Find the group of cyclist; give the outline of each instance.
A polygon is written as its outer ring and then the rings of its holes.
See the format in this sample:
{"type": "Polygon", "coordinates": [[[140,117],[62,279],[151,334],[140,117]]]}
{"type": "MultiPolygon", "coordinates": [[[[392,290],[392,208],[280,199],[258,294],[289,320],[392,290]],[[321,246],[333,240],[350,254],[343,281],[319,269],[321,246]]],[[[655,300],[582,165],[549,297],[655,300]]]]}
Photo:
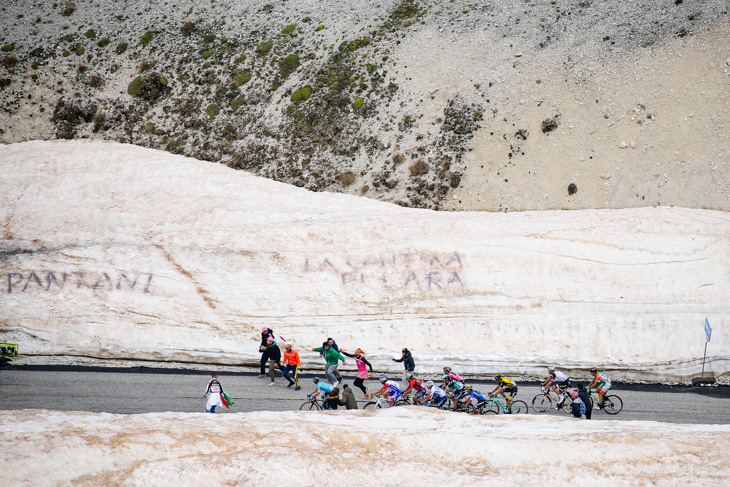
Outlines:
{"type": "MultiPolygon", "coordinates": [[[[480,408],[497,395],[504,397],[507,404],[506,412],[512,413],[512,402],[519,390],[515,381],[500,374],[495,375],[496,387],[487,395],[474,389],[471,384],[466,384],[464,379],[452,371],[451,367],[444,367],[441,383],[437,384],[432,380],[424,382],[416,377],[412,372],[408,374],[405,383],[389,379],[387,375],[380,376],[379,381],[382,387],[377,391],[366,395],[365,400],[381,396],[387,400],[389,406],[396,406],[401,397],[413,393],[413,404],[443,408],[450,399],[453,410],[463,410],[476,414],[480,414],[480,408]]],[[[548,377],[542,384],[543,391],[551,387],[558,396],[558,408],[563,404],[571,379],[553,366],[548,366],[548,377]]],[[[590,368],[593,379],[587,387],[588,391],[595,387],[598,393],[598,407],[603,408],[603,397],[611,387],[611,379],[605,374],[599,373],[596,368],[590,368]]],[[[310,395],[315,397],[324,393],[325,408],[328,408],[328,399],[332,398],[336,390],[333,386],[315,377],[316,390],[310,395]]],[[[576,402],[581,403],[576,394],[576,402]]]]}

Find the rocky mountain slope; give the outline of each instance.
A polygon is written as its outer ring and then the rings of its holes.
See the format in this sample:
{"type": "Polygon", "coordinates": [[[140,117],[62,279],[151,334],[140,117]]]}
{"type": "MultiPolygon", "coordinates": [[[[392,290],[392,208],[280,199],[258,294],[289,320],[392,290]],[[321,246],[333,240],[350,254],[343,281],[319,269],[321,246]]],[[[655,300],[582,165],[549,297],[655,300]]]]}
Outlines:
{"type": "Polygon", "coordinates": [[[560,0],[385,0],[381,1],[263,0],[146,0],[57,2],[6,0],[0,9],[0,141],[7,143],[36,139],[93,138],[116,140],[213,161],[316,191],[336,191],[359,194],[408,206],[449,210],[478,209],[501,211],[540,209],[614,208],[669,205],[730,210],[728,121],[730,117],[730,26],[727,1],[641,0],[560,0]]]}

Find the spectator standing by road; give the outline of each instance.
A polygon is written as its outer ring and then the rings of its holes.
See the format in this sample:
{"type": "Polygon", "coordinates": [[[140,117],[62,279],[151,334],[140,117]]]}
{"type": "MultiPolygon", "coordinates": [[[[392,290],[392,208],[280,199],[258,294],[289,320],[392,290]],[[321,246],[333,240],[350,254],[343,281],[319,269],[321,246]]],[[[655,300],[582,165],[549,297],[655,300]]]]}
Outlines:
{"type": "Polygon", "coordinates": [[[268,359],[268,339],[270,338],[275,341],[273,330],[267,327],[263,327],[261,334],[261,342],[259,350],[262,355],[260,361],[260,374],[257,378],[264,378],[266,373],[265,369],[266,363],[268,359]]]}
{"type": "Polygon", "coordinates": [[[219,382],[217,373],[212,373],[212,379],[208,381],[203,398],[207,398],[206,412],[215,414],[215,407],[223,405],[221,397],[223,390],[221,383],[219,382]]]}
{"type": "Polygon", "coordinates": [[[577,387],[578,391],[578,395],[581,399],[585,405],[586,410],[585,411],[585,418],[590,420],[591,418],[592,410],[593,406],[589,391],[583,383],[578,383],[577,387]]]}
{"type": "Polygon", "coordinates": [[[321,353],[324,357],[326,362],[325,373],[329,382],[335,387],[340,383],[337,381],[333,372],[336,368],[339,362],[342,361],[343,365],[346,364],[345,358],[327,342],[323,342],[322,347],[315,348],[313,351],[321,353]]]}
{"type": "Polygon", "coordinates": [[[281,358],[281,351],[279,347],[276,343],[273,337],[269,337],[267,340],[268,347],[266,352],[268,356],[269,360],[269,371],[270,381],[269,386],[273,386],[275,382],[275,368],[280,366],[281,358]]]}
{"type": "MultiPolygon", "coordinates": [[[[327,342],[330,346],[334,350],[339,352],[340,351],[338,346],[332,337],[327,338],[327,342]]],[[[333,371],[333,374],[338,382],[342,382],[343,381],[342,376],[337,367],[336,365],[333,371]]]]}
{"type": "Polygon", "coordinates": [[[407,376],[414,373],[415,365],[413,357],[411,352],[406,348],[402,348],[402,357],[399,359],[391,359],[395,362],[403,362],[404,366],[404,370],[402,378],[402,382],[405,389],[407,386],[407,376]]]}

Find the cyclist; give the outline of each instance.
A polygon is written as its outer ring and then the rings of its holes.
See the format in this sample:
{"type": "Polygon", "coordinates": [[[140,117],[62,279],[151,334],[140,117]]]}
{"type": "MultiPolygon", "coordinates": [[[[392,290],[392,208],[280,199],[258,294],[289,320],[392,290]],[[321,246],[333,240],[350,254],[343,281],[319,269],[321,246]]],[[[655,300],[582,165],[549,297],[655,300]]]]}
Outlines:
{"type": "Polygon", "coordinates": [[[603,409],[603,398],[604,396],[612,386],[611,379],[604,373],[598,373],[597,369],[594,367],[590,369],[590,373],[593,375],[593,379],[591,383],[587,386],[588,390],[589,390],[595,386],[598,393],[598,403],[597,405],[599,409],[603,409]]]}
{"type": "Polygon", "coordinates": [[[479,414],[479,408],[482,404],[488,400],[486,396],[480,392],[473,390],[472,385],[465,385],[465,394],[466,399],[464,402],[464,406],[467,407],[471,406],[474,414],[479,414]],[[476,400],[476,404],[471,403],[474,398],[476,400]]]}
{"type": "Polygon", "coordinates": [[[501,395],[506,398],[509,413],[513,412],[512,411],[512,401],[516,395],[518,388],[515,382],[508,378],[504,377],[500,374],[497,374],[494,378],[498,383],[496,388],[490,393],[490,397],[494,397],[496,395],[501,395]],[[509,395],[504,394],[508,393],[509,395]]]}
{"type": "Polygon", "coordinates": [[[423,401],[428,405],[432,404],[440,408],[448,399],[446,392],[441,388],[439,386],[435,385],[433,381],[429,380],[425,385],[429,392],[429,396],[423,401]]]}
{"type": "Polygon", "coordinates": [[[447,366],[443,368],[443,373],[449,375],[450,379],[458,381],[463,383],[464,381],[460,376],[454,373],[453,373],[451,368],[447,366]]]}
{"type": "Polygon", "coordinates": [[[377,392],[372,394],[371,398],[372,397],[383,395],[387,392],[389,394],[387,398],[390,406],[395,406],[395,403],[402,394],[402,392],[398,383],[389,379],[385,374],[378,379],[383,386],[381,390],[377,392]]]}
{"type": "Polygon", "coordinates": [[[571,385],[569,377],[563,372],[556,370],[555,366],[551,365],[548,368],[549,377],[542,385],[543,392],[552,385],[552,388],[558,396],[556,408],[559,409],[565,397],[565,390],[571,385]]]}
{"type": "Polygon", "coordinates": [[[465,392],[463,382],[453,379],[448,373],[443,375],[444,388],[449,396],[453,402],[453,409],[456,410],[457,408],[459,399],[463,396],[465,392]]]}
{"type": "Polygon", "coordinates": [[[421,404],[421,399],[425,397],[427,391],[426,388],[421,381],[415,378],[414,374],[409,374],[407,378],[407,388],[403,391],[403,395],[407,395],[414,390],[416,391],[414,397],[414,404],[418,405],[421,404]]]}
{"type": "Polygon", "coordinates": [[[308,395],[312,397],[316,397],[323,393],[323,408],[328,410],[327,398],[327,394],[332,393],[333,389],[331,385],[324,381],[320,381],[319,377],[314,377],[313,382],[315,383],[316,387],[315,391],[308,395]]]}

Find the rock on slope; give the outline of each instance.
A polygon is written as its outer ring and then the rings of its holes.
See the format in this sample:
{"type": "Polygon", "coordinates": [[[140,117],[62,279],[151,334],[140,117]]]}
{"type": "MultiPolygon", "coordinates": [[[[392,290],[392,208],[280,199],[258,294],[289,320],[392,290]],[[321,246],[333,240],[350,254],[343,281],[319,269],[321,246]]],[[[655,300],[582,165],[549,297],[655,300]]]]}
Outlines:
{"type": "Polygon", "coordinates": [[[433,371],[448,363],[462,372],[536,373],[552,361],[570,369],[600,365],[619,377],[666,380],[691,377],[699,372],[704,342],[702,325],[708,316],[715,329],[707,369],[716,375],[729,371],[727,327],[730,261],[730,216],[726,212],[672,208],[527,212],[520,213],[444,212],[406,208],[347,195],[314,193],[213,164],[130,145],[99,141],[40,141],[8,145],[0,162],[1,251],[0,256],[0,339],[21,342],[23,353],[81,355],[104,358],[251,364],[258,360],[256,342],[261,326],[270,326],[305,352],[332,335],[345,349],[364,348],[377,368],[393,368],[390,358],[405,346],[415,351],[419,372],[433,371]]]}
{"type": "Polygon", "coordinates": [[[730,210],[728,134],[730,33],[727,1],[684,2],[680,0],[623,1],[445,0],[321,1],[200,0],[51,3],[7,0],[0,9],[2,57],[0,67],[0,141],[86,137],[110,139],[214,161],[316,191],[341,191],[423,208],[509,210],[641,207],[666,205],[730,210]]]}

